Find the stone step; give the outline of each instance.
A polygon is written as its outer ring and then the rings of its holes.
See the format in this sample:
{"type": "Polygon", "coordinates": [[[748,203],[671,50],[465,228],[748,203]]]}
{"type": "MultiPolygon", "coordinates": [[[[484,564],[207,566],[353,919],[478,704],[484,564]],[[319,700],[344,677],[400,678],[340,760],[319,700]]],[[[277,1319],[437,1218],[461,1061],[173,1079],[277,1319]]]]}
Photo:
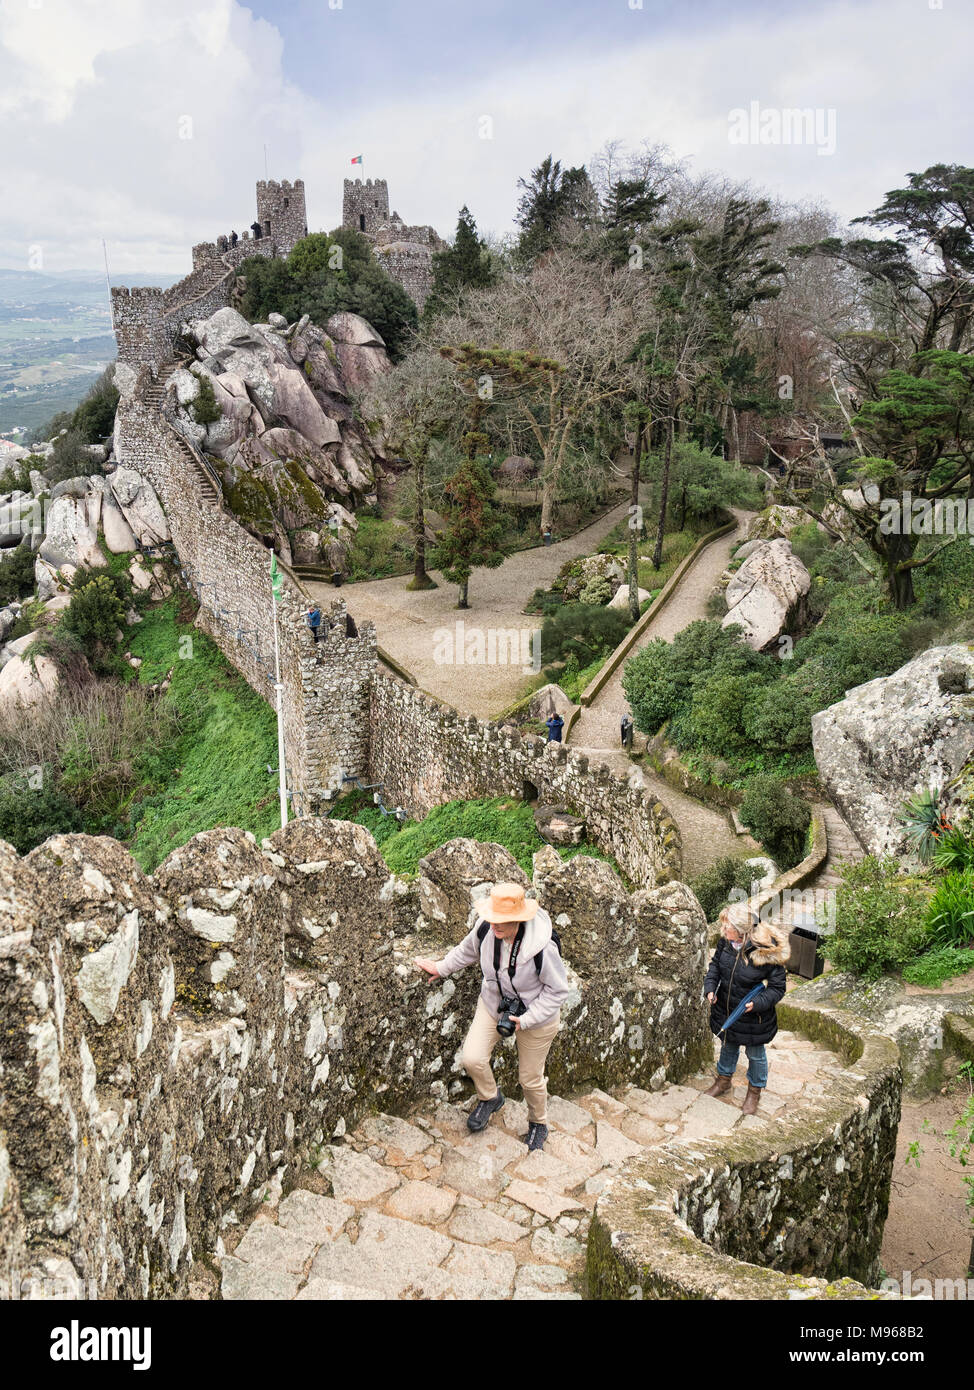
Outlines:
{"type": "Polygon", "coordinates": [[[471,1135],[465,1126],[472,1102],[442,1102],[404,1118],[379,1113],[364,1120],[341,1143],[328,1146],[316,1169],[332,1195],[298,1188],[252,1222],[232,1254],[220,1255],[224,1299],[329,1301],[345,1299],[578,1299],[591,1210],[612,1174],[630,1156],[670,1141],[703,1141],[758,1126],[827,1092],[832,1078],[843,1071],[837,1056],[783,1030],[770,1049],[771,1076],[757,1116],[742,1117],[743,1067],[726,1099],[703,1096],[713,1077],[710,1067],[681,1085],[667,1084],[656,1092],[629,1085],[610,1094],[593,1088],[568,1098],[550,1097],[548,1142],[543,1152],[528,1153],[519,1137],[526,1122],[522,1102],[512,1100],[485,1132],[471,1135]]]}

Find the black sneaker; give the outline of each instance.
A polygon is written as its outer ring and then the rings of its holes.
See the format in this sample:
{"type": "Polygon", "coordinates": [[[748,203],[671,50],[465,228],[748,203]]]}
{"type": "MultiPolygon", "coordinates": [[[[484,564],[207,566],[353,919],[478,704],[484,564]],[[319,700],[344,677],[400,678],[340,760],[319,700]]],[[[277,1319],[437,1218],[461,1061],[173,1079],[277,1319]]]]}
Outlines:
{"type": "Polygon", "coordinates": [[[547,1125],[530,1121],[528,1134],[521,1136],[521,1141],[526,1143],[529,1151],[542,1150],[549,1133],[547,1125]]]}
{"type": "Polygon", "coordinates": [[[494,1099],[487,1101],[480,1101],[469,1115],[467,1121],[467,1127],[472,1132],[480,1132],[486,1127],[492,1114],[503,1106],[505,1099],[502,1093],[499,1089],[494,1099]]]}

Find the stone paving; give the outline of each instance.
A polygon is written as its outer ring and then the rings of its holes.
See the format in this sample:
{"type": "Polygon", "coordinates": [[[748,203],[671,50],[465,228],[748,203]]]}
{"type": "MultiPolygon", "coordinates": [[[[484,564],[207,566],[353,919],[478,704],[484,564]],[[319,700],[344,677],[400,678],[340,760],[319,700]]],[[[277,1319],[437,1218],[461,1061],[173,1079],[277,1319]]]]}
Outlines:
{"type": "Polygon", "coordinates": [[[642,1150],[674,1140],[707,1141],[739,1127],[760,1127],[824,1094],[842,1065],[838,1056],[783,1030],[769,1048],[770,1076],[757,1117],[744,1117],[739,1110],[746,1089],[741,1065],[730,1101],[702,1095],[713,1079],[712,1070],[654,1092],[626,1086],[611,1094],[595,1089],[549,1102],[549,1137],[544,1152],[529,1154],[519,1136],[528,1129],[524,1102],[509,1098],[484,1132],[471,1136],[464,1121],[473,1101],[433,1105],[404,1119],[382,1114],[369,1117],[339,1144],[328,1146],[316,1167],[304,1171],[300,1185],[275,1206],[273,1197],[245,1230],[228,1234],[216,1253],[223,1299],[329,1300],[358,1299],[582,1299],[586,1239],[592,1210],[614,1167],[642,1150]]]}

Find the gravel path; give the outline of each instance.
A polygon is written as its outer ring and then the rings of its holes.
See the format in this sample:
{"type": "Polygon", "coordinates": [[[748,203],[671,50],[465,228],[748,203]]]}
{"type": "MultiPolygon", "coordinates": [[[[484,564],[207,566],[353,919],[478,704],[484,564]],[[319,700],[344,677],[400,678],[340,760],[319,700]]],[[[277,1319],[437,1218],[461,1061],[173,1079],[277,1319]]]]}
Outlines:
{"type": "Polygon", "coordinates": [[[717,1100],[702,1094],[714,1078],[712,1068],[655,1092],[625,1086],[612,1094],[592,1089],[565,1099],[552,1097],[549,1104],[550,1135],[543,1153],[528,1154],[520,1138],[528,1123],[523,1102],[509,1098],[484,1132],[470,1135],[465,1117],[474,1102],[429,1104],[406,1119],[380,1114],[368,1118],[342,1144],[328,1146],[315,1169],[305,1169],[301,1182],[276,1208],[272,1203],[251,1222],[231,1253],[217,1249],[223,1299],[326,1301],[356,1299],[581,1299],[586,1241],[592,1210],[612,1171],[628,1157],[662,1144],[699,1141],[750,1128],[766,1129],[777,1118],[818,1104],[843,1066],[837,1055],[783,1030],[769,1047],[769,1082],[756,1117],[741,1116],[745,1077],[740,1066],[730,1100],[717,1100]]]}
{"type": "MultiPolygon", "coordinates": [[[[531,671],[531,633],[540,630],[540,619],[521,612],[535,589],[549,586],[566,560],[593,553],[612,528],[627,514],[628,502],[620,503],[599,520],[562,542],[512,554],[497,570],[477,569],[470,579],[470,610],[457,610],[457,587],[435,572],[438,589],[415,592],[407,589],[408,576],[351,584],[342,591],[354,620],[375,622],[378,643],[413,675],[422,688],[467,714],[489,719],[497,716],[517,699],[531,671]],[[443,659],[445,653],[468,653],[478,631],[488,636],[493,632],[497,655],[495,662],[470,664],[443,659]],[[517,632],[513,644],[506,641],[503,634],[517,632]]],[[[333,601],[336,592],[328,585],[306,582],[306,587],[322,605],[333,601]]]]}

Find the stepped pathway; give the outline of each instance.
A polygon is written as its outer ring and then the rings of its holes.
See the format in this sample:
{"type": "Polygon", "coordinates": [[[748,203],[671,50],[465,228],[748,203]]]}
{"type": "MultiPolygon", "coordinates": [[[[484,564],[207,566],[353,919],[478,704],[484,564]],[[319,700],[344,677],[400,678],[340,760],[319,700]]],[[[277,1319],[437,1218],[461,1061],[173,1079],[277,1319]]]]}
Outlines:
{"type": "Polygon", "coordinates": [[[174,359],[161,365],[155,379],[144,388],[143,399],[159,412],[164,424],[176,441],[190,472],[195,475],[204,502],[216,506],[222,505],[222,490],[212,469],[199,454],[162,414],[166,391],[165,383],[174,371],[183,365],[183,361],[174,359]]]}
{"type": "MultiPolygon", "coordinates": [[[[693,878],[720,857],[762,852],[749,836],[737,836],[724,813],[680,792],[648,768],[636,766],[620,748],[620,723],[629,706],[622,688],[622,666],[589,706],[583,709],[569,736],[570,746],[628,778],[633,784],[650,791],[662,802],[680,829],[683,847],[683,878],[693,878]]],[[[669,641],[693,621],[707,617],[707,600],[727,566],[732,550],[739,544],[751,513],[734,510],[738,529],[706,546],[680,580],[677,591],[654,621],[649,624],[635,650],[658,638],[669,641]]]]}
{"type": "Polygon", "coordinates": [[[654,1092],[624,1086],[611,1095],[596,1089],[549,1101],[550,1134],[544,1152],[529,1155],[519,1137],[528,1128],[524,1103],[509,1099],[484,1132],[471,1136],[464,1121],[473,1102],[431,1104],[405,1119],[380,1114],[363,1121],[342,1144],[329,1146],[320,1162],[278,1206],[265,1209],[248,1225],[232,1252],[217,1249],[223,1299],[580,1299],[586,1239],[594,1203],[616,1165],[641,1151],[676,1140],[692,1140],[695,1148],[736,1128],[766,1127],[773,1119],[813,1105],[843,1068],[839,1056],[784,1030],[769,1047],[770,1075],[757,1117],[744,1117],[739,1110],[746,1086],[740,1066],[731,1102],[702,1095],[712,1081],[712,1070],[654,1092]]]}
{"type": "MultiPolygon", "coordinates": [[[[542,619],[522,613],[535,589],[549,586],[567,560],[593,553],[613,527],[627,515],[628,503],[624,501],[580,532],[556,544],[513,553],[497,569],[476,569],[470,583],[470,610],[457,610],[457,587],[434,571],[439,588],[416,592],[407,589],[408,576],[355,583],[344,588],[343,595],[356,622],[374,621],[379,645],[412,674],[421,687],[464,713],[493,719],[517,699],[531,673],[530,634],[540,629],[542,619]],[[525,634],[523,649],[515,663],[470,665],[444,660],[443,631],[455,636],[459,622],[468,636],[475,630],[500,633],[516,630],[525,634]]],[[[331,602],[335,590],[308,577],[304,585],[318,602],[331,602]]],[[[498,649],[507,652],[498,638],[498,649]]]]}
{"type": "Polygon", "coordinates": [[[828,845],[827,856],[812,880],[783,901],[773,905],[770,918],[790,931],[797,927],[811,925],[814,920],[829,909],[826,895],[831,895],[843,882],[839,869],[844,862],[857,862],[863,858],[864,852],[855,835],[834,806],[825,801],[813,804],[813,811],[822,817],[825,823],[828,845]]]}

